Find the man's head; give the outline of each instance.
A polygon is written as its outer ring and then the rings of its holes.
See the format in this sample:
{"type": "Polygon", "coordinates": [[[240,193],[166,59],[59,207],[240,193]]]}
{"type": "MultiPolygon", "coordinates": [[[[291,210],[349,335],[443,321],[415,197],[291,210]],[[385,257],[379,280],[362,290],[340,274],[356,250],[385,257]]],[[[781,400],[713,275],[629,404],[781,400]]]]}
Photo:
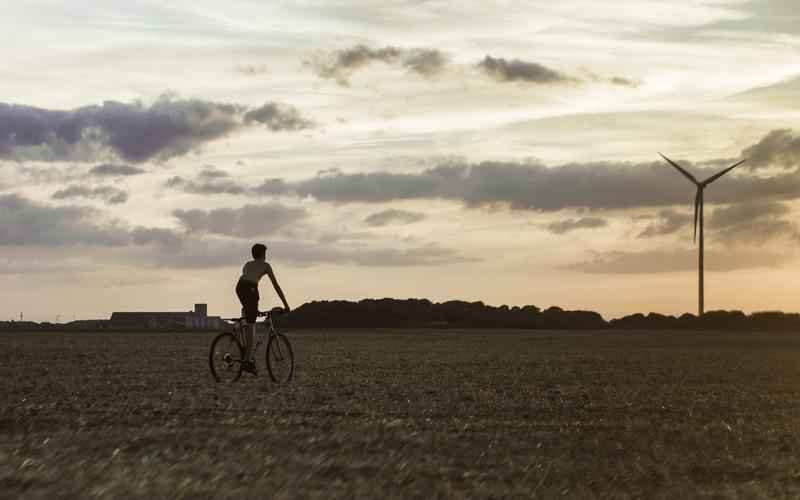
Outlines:
{"type": "Polygon", "coordinates": [[[251,251],[253,258],[257,260],[261,260],[265,259],[267,247],[264,244],[258,243],[253,245],[251,251]]]}

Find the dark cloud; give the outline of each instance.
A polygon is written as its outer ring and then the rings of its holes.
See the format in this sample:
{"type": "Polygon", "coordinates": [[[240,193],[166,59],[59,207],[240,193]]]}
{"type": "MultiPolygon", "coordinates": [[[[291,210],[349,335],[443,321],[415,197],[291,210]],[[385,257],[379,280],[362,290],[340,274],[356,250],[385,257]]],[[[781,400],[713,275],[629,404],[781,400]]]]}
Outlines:
{"type": "Polygon", "coordinates": [[[301,221],[307,217],[307,212],[301,208],[288,207],[277,203],[270,203],[261,205],[246,205],[240,208],[223,208],[206,211],[198,209],[184,210],[176,210],[172,213],[180,222],[187,232],[193,234],[213,234],[246,238],[251,237],[270,235],[285,227],[301,221]]]}
{"type": "Polygon", "coordinates": [[[633,88],[637,88],[642,85],[640,81],[627,78],[623,77],[616,76],[609,79],[610,83],[615,85],[628,87],[633,88]]]}
{"type": "Polygon", "coordinates": [[[96,166],[89,170],[88,174],[92,176],[105,177],[126,177],[144,174],[146,171],[141,168],[123,164],[118,164],[104,163],[96,166]]]}
{"type": "Polygon", "coordinates": [[[205,166],[193,179],[189,179],[179,176],[174,176],[168,179],[165,184],[168,187],[181,190],[191,194],[211,195],[222,194],[234,194],[232,195],[245,194],[248,192],[248,188],[240,182],[233,180],[227,172],[217,169],[212,166],[205,166]]]}
{"type": "MultiPolygon", "coordinates": [[[[78,245],[85,247],[114,247],[115,263],[119,262],[118,248],[126,247],[130,252],[126,258],[136,265],[155,267],[205,269],[212,267],[236,267],[249,258],[252,235],[270,233],[292,222],[289,218],[306,214],[271,205],[243,207],[239,209],[195,210],[177,211],[176,216],[184,227],[184,231],[168,228],[130,226],[120,221],[104,219],[101,212],[91,208],[75,206],[46,206],[14,194],[0,194],[0,246],[32,247],[60,247],[78,245]],[[269,217],[283,217],[282,222],[270,221],[269,217]]],[[[434,266],[473,261],[455,250],[434,245],[425,245],[407,248],[401,246],[388,248],[347,242],[345,238],[335,245],[302,238],[287,239],[278,237],[269,241],[270,253],[276,260],[297,266],[337,264],[377,267],[434,266]]]]}
{"type": "Polygon", "coordinates": [[[130,226],[119,220],[108,220],[96,209],[80,206],[48,206],[30,200],[16,194],[0,195],[0,246],[39,246],[58,247],[72,245],[79,245],[95,247],[115,247],[148,246],[173,249],[183,246],[187,238],[183,233],[167,228],[155,228],[139,226],[130,226]]]}
{"type": "Polygon", "coordinates": [[[265,104],[259,108],[253,109],[244,114],[245,122],[250,123],[256,122],[267,126],[270,130],[277,131],[294,131],[301,130],[313,127],[313,123],[303,118],[298,110],[294,107],[271,102],[265,104]]]}
{"type": "MultiPolygon", "coordinates": [[[[612,252],[598,255],[588,261],[570,265],[565,269],[594,274],[644,274],[697,271],[697,250],[688,250],[664,251],[660,250],[637,252],[612,252]]],[[[705,269],[712,272],[717,271],[723,272],[743,269],[779,267],[788,260],[787,256],[765,252],[706,251],[705,262],[705,269]]]]}
{"type": "Polygon", "coordinates": [[[66,184],[98,180],[96,178],[107,179],[140,175],[146,173],[145,169],[122,164],[109,164],[98,165],[87,170],[76,165],[58,166],[44,166],[40,165],[32,166],[25,164],[18,164],[15,169],[17,174],[23,178],[26,185],[51,184],[66,184]]]}
{"type": "Polygon", "coordinates": [[[230,177],[229,173],[216,167],[212,165],[203,165],[202,170],[197,174],[197,178],[201,180],[207,181],[230,177]]]}
{"type": "MultiPolygon", "coordinates": [[[[375,48],[360,44],[350,48],[316,55],[312,60],[306,62],[319,77],[336,80],[340,85],[348,86],[350,77],[356,72],[376,63],[381,63],[402,68],[430,78],[441,73],[448,67],[449,60],[446,54],[440,50],[431,48],[403,48],[388,46],[375,48]]],[[[538,84],[552,84],[579,83],[581,80],[535,62],[529,62],[516,59],[511,60],[487,55],[474,66],[496,80],[502,82],[524,82],[538,84]]],[[[620,76],[608,78],[590,74],[591,80],[606,82],[615,85],[635,88],[641,85],[639,81],[620,76]]]]}
{"type": "Polygon", "coordinates": [[[400,66],[410,71],[426,76],[432,76],[442,71],[447,62],[447,58],[440,50],[425,48],[412,48],[408,49],[389,46],[378,48],[372,48],[362,44],[353,47],[318,56],[308,63],[321,78],[334,79],[341,85],[349,85],[349,78],[355,72],[377,62],[400,66]]]}
{"type": "Polygon", "coordinates": [[[797,226],[790,218],[791,209],[786,205],[772,202],[773,203],[748,203],[732,205],[715,209],[709,220],[709,225],[712,232],[712,237],[728,244],[744,243],[761,244],[776,238],[788,238],[796,240],[800,237],[800,231],[797,226]]]}
{"type": "Polygon", "coordinates": [[[405,68],[425,76],[432,76],[441,72],[447,63],[447,57],[441,52],[435,49],[416,49],[407,52],[402,64],[405,68]]]}
{"type": "Polygon", "coordinates": [[[693,217],[689,214],[680,212],[670,209],[659,211],[656,221],[650,224],[639,234],[639,238],[650,238],[674,234],[681,229],[687,227],[692,223],[693,217]]]}
{"type": "MultiPolygon", "coordinates": [[[[554,211],[571,208],[620,209],[691,204],[694,193],[692,185],[662,162],[635,164],[587,163],[549,167],[539,164],[484,162],[477,164],[446,164],[414,173],[373,172],[369,173],[334,173],[292,182],[275,179],[267,180],[253,192],[260,194],[288,194],[336,203],[363,202],[379,203],[411,199],[439,199],[463,202],[467,207],[507,206],[514,210],[554,211]]],[[[800,197],[800,176],[793,172],[765,178],[731,174],[717,182],[706,193],[707,203],[734,203],[758,200],[788,200],[800,197]]],[[[692,168],[698,177],[705,178],[717,172],[716,168],[692,168]]]]}
{"type": "MultiPolygon", "coordinates": [[[[608,83],[613,85],[634,88],[638,88],[642,83],[641,81],[625,77],[620,76],[604,77],[584,68],[583,67],[582,72],[588,81],[599,83],[608,83]]],[[[577,82],[580,79],[576,79],[577,82]]]]}
{"type": "MultiPolygon", "coordinates": [[[[219,179],[217,183],[199,178],[187,179],[176,177],[168,181],[168,186],[189,192],[203,194],[223,193],[273,196],[278,195],[310,197],[320,201],[335,203],[386,203],[400,200],[436,199],[460,202],[469,207],[505,206],[513,210],[554,211],[580,208],[604,210],[685,205],[690,208],[694,198],[694,187],[662,160],[645,163],[573,163],[552,167],[541,163],[485,162],[475,164],[452,162],[411,173],[377,172],[351,173],[333,170],[295,181],[272,178],[253,188],[232,179],[219,179]]],[[[797,171],[787,171],[767,177],[750,175],[737,170],[716,182],[706,192],[707,205],[793,200],[800,197],[800,176],[797,171]]],[[[686,165],[699,179],[709,178],[720,170],[717,164],[725,159],[696,165],[686,165]]],[[[678,220],[668,220],[665,225],[649,228],[644,236],[653,236],[677,230],[678,220]]]]}
{"type": "Polygon", "coordinates": [[[718,208],[713,211],[709,220],[709,225],[716,229],[724,229],[750,223],[769,218],[780,217],[786,215],[790,212],[790,208],[784,204],[776,203],[750,203],[748,204],[737,204],[725,207],[718,208]]]}
{"type": "Polygon", "coordinates": [[[541,84],[570,83],[575,81],[575,80],[557,71],[535,62],[528,62],[515,59],[510,61],[503,58],[495,58],[488,55],[478,64],[478,67],[491,77],[498,81],[505,82],[512,82],[516,81],[541,84]]]}
{"type": "Polygon", "coordinates": [[[130,104],[108,101],[98,106],[88,106],[68,111],[48,110],[29,106],[0,103],[0,157],[22,161],[36,159],[46,161],[69,160],[90,161],[100,157],[116,156],[123,160],[135,163],[151,160],[164,160],[196,150],[206,143],[226,136],[247,124],[263,123],[273,130],[296,130],[300,123],[305,123],[295,108],[279,106],[273,103],[251,110],[238,105],[205,101],[195,99],[183,100],[164,95],[149,107],[137,102],[130,104]]]}
{"type": "Polygon", "coordinates": [[[572,231],[584,229],[594,229],[606,227],[608,223],[605,219],[594,217],[584,217],[576,219],[568,219],[554,222],[546,226],[547,230],[555,234],[564,234],[572,231]]]}
{"type": "Polygon", "coordinates": [[[108,101],[99,106],[89,106],[69,111],[55,111],[17,105],[0,104],[0,155],[13,158],[21,151],[21,157],[25,157],[26,148],[46,153],[42,159],[69,159],[76,150],[111,150],[124,160],[138,162],[154,158],[165,159],[183,154],[206,142],[225,136],[237,128],[241,109],[235,105],[193,100],[179,100],[163,97],[148,107],[138,103],[130,104],[108,101]]]}
{"type": "Polygon", "coordinates": [[[421,213],[397,209],[389,209],[374,213],[365,218],[365,223],[370,226],[375,227],[380,227],[397,224],[408,224],[420,221],[424,219],[425,215],[421,213]]]}
{"type": "Polygon", "coordinates": [[[83,185],[71,185],[52,194],[51,199],[63,200],[76,198],[95,199],[101,200],[108,204],[120,204],[125,203],[128,199],[128,192],[111,186],[103,186],[91,187],[83,185]]]}
{"type": "Polygon", "coordinates": [[[742,151],[742,157],[748,160],[743,166],[752,169],[770,167],[796,168],[800,167],[800,137],[795,136],[791,129],[778,129],[770,132],[761,140],[757,143],[747,148],[742,151]]]}
{"type": "Polygon", "coordinates": [[[59,246],[77,244],[101,246],[119,246],[129,241],[129,233],[117,224],[101,224],[97,222],[97,212],[90,208],[74,206],[51,207],[39,204],[15,194],[0,194],[0,246],[24,246],[28,245],[59,246]]]}
{"type": "MultiPolygon", "coordinates": [[[[787,205],[775,202],[754,202],[750,203],[738,203],[714,209],[710,214],[706,214],[705,234],[706,238],[729,245],[741,243],[754,244],[762,244],[770,240],[780,238],[798,238],[800,232],[795,224],[788,218],[791,211],[787,205]]],[[[692,217],[689,213],[679,212],[670,209],[659,212],[655,222],[646,227],[639,237],[648,238],[674,234],[680,230],[686,229],[686,237],[690,239],[692,228],[692,217]]]]}

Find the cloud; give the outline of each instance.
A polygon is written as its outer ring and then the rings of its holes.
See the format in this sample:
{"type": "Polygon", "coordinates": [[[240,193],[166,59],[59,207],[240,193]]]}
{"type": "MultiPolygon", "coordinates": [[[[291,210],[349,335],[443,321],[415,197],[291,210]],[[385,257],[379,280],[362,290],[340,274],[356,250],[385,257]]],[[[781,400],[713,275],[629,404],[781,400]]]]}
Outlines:
{"type": "Polygon", "coordinates": [[[128,192],[109,186],[90,187],[83,185],[71,185],[52,194],[51,199],[61,200],[77,198],[98,199],[103,201],[108,204],[120,204],[125,203],[128,199],[128,192]]]}
{"type": "Polygon", "coordinates": [[[667,209],[659,212],[657,216],[657,221],[647,226],[638,236],[640,238],[649,238],[669,235],[673,234],[692,223],[693,219],[692,215],[675,211],[671,209],[667,209]]]}
{"type": "Polygon", "coordinates": [[[406,53],[406,57],[403,61],[403,66],[409,70],[425,76],[432,76],[441,72],[447,63],[447,57],[441,51],[434,49],[414,49],[406,53]]]}
{"type": "Polygon", "coordinates": [[[753,101],[761,105],[770,105],[779,107],[794,106],[800,94],[800,76],[795,75],[781,80],[766,86],[753,88],[730,97],[734,100],[753,101]]]}
{"type": "Polygon", "coordinates": [[[789,207],[783,204],[777,203],[751,203],[749,204],[739,204],[718,208],[714,210],[710,218],[709,223],[713,228],[722,229],[738,226],[742,224],[746,224],[769,218],[784,216],[790,212],[789,207]]]}
{"type": "Polygon", "coordinates": [[[633,88],[637,88],[641,86],[641,82],[637,80],[631,79],[624,77],[615,76],[615,77],[610,78],[609,82],[615,85],[628,87],[633,88]]]}
{"type": "Polygon", "coordinates": [[[334,254],[334,261],[347,262],[361,266],[372,267],[398,267],[421,266],[436,266],[478,261],[475,259],[462,256],[457,250],[432,245],[407,249],[386,248],[370,249],[358,249],[352,252],[334,254]]]}
{"type": "Polygon", "coordinates": [[[20,161],[31,160],[54,161],[91,161],[101,158],[116,157],[129,162],[136,163],[152,160],[166,160],[198,149],[205,144],[228,135],[246,125],[264,124],[272,130],[296,130],[300,123],[305,123],[295,108],[268,103],[260,108],[249,110],[245,106],[192,99],[178,99],[165,95],[149,106],[137,102],[130,104],[106,100],[102,105],[88,106],[68,111],[50,110],[27,106],[0,103],[0,157],[20,161]]]}
{"type": "MultiPolygon", "coordinates": [[[[681,250],[671,251],[655,250],[638,252],[611,252],[597,255],[591,260],[566,266],[564,269],[593,274],[641,274],[697,271],[697,250],[681,250]]],[[[706,251],[705,262],[705,269],[712,272],[717,271],[723,272],[744,269],[779,267],[789,259],[785,255],[763,252],[706,251]]]]}
{"type": "Polygon", "coordinates": [[[555,234],[564,234],[573,231],[583,229],[594,229],[606,227],[608,223],[605,219],[594,217],[584,217],[576,219],[568,219],[554,222],[546,226],[547,230],[555,234]]]}
{"type": "Polygon", "coordinates": [[[172,229],[166,228],[156,228],[139,226],[134,228],[130,231],[131,242],[135,245],[149,245],[154,244],[169,248],[176,248],[182,246],[186,239],[184,235],[172,229]]]}
{"type": "Polygon", "coordinates": [[[311,66],[319,77],[336,80],[340,85],[349,86],[349,79],[353,73],[377,62],[401,67],[424,76],[432,76],[442,71],[447,63],[447,57],[437,49],[423,48],[401,48],[389,46],[378,48],[372,48],[361,44],[349,48],[319,55],[307,63],[311,66]]]}
{"type": "Polygon", "coordinates": [[[790,208],[784,204],[771,202],[773,203],[752,203],[738,204],[717,208],[712,214],[709,221],[709,225],[712,230],[712,236],[728,244],[745,243],[762,244],[772,239],[783,238],[800,239],[800,231],[795,223],[787,218],[791,212],[790,208]]]}
{"type": "MultiPolygon", "coordinates": [[[[292,181],[272,177],[254,188],[232,179],[212,180],[174,177],[168,181],[167,186],[193,193],[208,194],[224,193],[269,196],[281,195],[313,198],[320,201],[339,204],[352,203],[384,203],[402,200],[431,199],[455,201],[472,208],[505,206],[513,210],[526,210],[547,212],[568,209],[610,210],[683,205],[690,207],[694,196],[694,187],[662,160],[647,163],[599,162],[579,163],[551,166],[538,162],[483,162],[475,164],[456,161],[448,162],[416,172],[400,173],[383,171],[348,173],[338,170],[321,172],[315,176],[292,181]]],[[[800,198],[800,176],[797,171],[780,172],[769,177],[748,175],[741,171],[735,171],[716,182],[706,193],[707,204],[729,204],[774,201],[786,201],[800,198]]],[[[730,161],[721,159],[697,165],[685,165],[699,178],[706,178],[718,173],[717,163],[730,161]]],[[[674,220],[664,227],[653,227],[643,236],[653,236],[678,229],[674,220]]]]}
{"type": "MultiPolygon", "coordinates": [[[[706,214],[705,237],[730,245],[742,243],[753,244],[762,244],[775,238],[790,238],[797,239],[800,232],[794,222],[787,219],[791,211],[787,205],[775,202],[754,202],[750,203],[738,203],[714,209],[710,214],[706,214]]],[[[668,209],[660,211],[656,221],[648,226],[639,234],[639,238],[650,238],[673,234],[686,227],[686,238],[691,237],[692,215],[668,209]]]]}
{"type": "Polygon", "coordinates": [[[106,163],[95,166],[87,172],[90,176],[107,177],[124,177],[140,175],[146,172],[144,169],[128,165],[106,163]]]}
{"type": "Polygon", "coordinates": [[[793,133],[791,129],[778,129],[772,131],[757,143],[747,148],[742,151],[742,157],[748,160],[743,166],[752,169],[763,168],[773,166],[773,167],[794,168],[800,167],[800,137],[796,137],[793,133]]]}
{"type": "Polygon", "coordinates": [[[374,227],[381,227],[389,225],[402,224],[408,224],[420,221],[424,219],[425,215],[421,213],[397,209],[389,209],[374,213],[365,218],[364,222],[368,225],[374,227]]]}
{"type": "Polygon", "coordinates": [[[226,194],[238,195],[247,193],[248,189],[245,185],[230,178],[229,174],[212,166],[205,166],[193,179],[189,179],[179,176],[170,177],[165,184],[168,188],[178,189],[191,194],[209,195],[226,194]]]}
{"type": "MultiPolygon", "coordinates": [[[[0,194],[0,246],[57,248],[75,245],[90,248],[114,247],[114,265],[119,264],[120,252],[125,251],[126,260],[137,266],[201,269],[238,266],[248,257],[253,235],[261,235],[277,231],[306,213],[274,205],[246,206],[239,209],[191,210],[176,211],[175,215],[184,229],[132,226],[118,220],[108,220],[96,209],[77,206],[46,206],[14,194],[0,194]]],[[[322,243],[311,238],[283,238],[279,236],[269,240],[270,254],[280,261],[297,266],[336,264],[376,267],[434,266],[474,261],[455,250],[435,245],[381,247],[376,245],[365,246],[363,242],[354,243],[343,240],[335,244],[322,243]]]]}
{"type": "Polygon", "coordinates": [[[294,131],[301,130],[313,127],[313,123],[303,118],[295,107],[269,102],[258,108],[253,109],[244,114],[244,118],[246,123],[256,122],[267,126],[270,130],[277,131],[294,131]]]}
{"type": "MultiPolygon", "coordinates": [[[[506,206],[513,210],[554,211],[573,208],[604,209],[622,209],[690,204],[693,198],[692,186],[662,162],[637,164],[585,163],[550,167],[537,163],[484,162],[477,164],[449,163],[413,173],[372,172],[368,173],[333,173],[291,182],[280,179],[268,179],[253,192],[266,195],[289,194],[335,203],[367,202],[378,203],[414,199],[438,199],[462,202],[468,207],[506,206]]],[[[793,172],[766,178],[737,175],[730,175],[719,181],[707,193],[707,203],[733,203],[760,200],[788,200],[800,197],[800,176],[793,172]]],[[[693,168],[698,177],[705,178],[717,172],[712,168],[693,168]]]]}
{"type": "MultiPolygon", "coordinates": [[[[321,78],[336,80],[340,85],[349,86],[349,81],[353,74],[375,63],[379,63],[402,68],[426,77],[432,77],[443,72],[450,64],[448,56],[440,50],[431,48],[403,48],[388,46],[375,48],[360,44],[350,48],[318,54],[306,63],[321,78]]],[[[555,84],[580,83],[581,79],[568,75],[538,63],[515,59],[511,60],[487,55],[473,67],[499,82],[523,82],[535,84],[555,84]]],[[[640,81],[620,76],[606,78],[589,73],[591,80],[606,82],[615,85],[634,88],[641,85],[640,81]]]]}
{"type": "Polygon", "coordinates": [[[122,164],[103,163],[87,170],[73,164],[65,166],[52,167],[39,165],[31,166],[24,164],[18,164],[15,169],[17,174],[22,177],[27,185],[46,184],[66,184],[90,181],[99,178],[103,179],[141,175],[147,173],[145,169],[122,164]]]}
{"type": "Polygon", "coordinates": [[[176,248],[182,246],[187,238],[184,234],[169,228],[157,228],[138,226],[131,226],[121,221],[105,219],[100,211],[89,207],[69,205],[63,206],[48,206],[28,199],[16,194],[0,194],[0,246],[36,246],[57,247],[73,245],[81,245],[93,247],[113,247],[150,246],[176,248]]]}
{"type": "Polygon", "coordinates": [[[308,215],[305,209],[285,206],[277,203],[270,203],[261,205],[246,205],[240,208],[223,208],[206,211],[198,209],[184,210],[174,210],[173,214],[185,229],[188,234],[211,234],[240,237],[245,238],[270,235],[285,227],[305,219],[308,215]]]}
{"type": "Polygon", "coordinates": [[[96,210],[84,207],[72,206],[51,207],[39,204],[15,194],[0,194],[0,245],[5,246],[13,245],[18,246],[32,245],[55,246],[78,244],[101,246],[117,246],[125,244],[128,240],[129,234],[125,229],[114,223],[101,224],[96,221],[98,213],[96,210]]]}
{"type": "Polygon", "coordinates": [[[16,169],[18,175],[25,177],[25,184],[62,184],[72,182],[79,181],[85,178],[85,171],[72,165],[63,168],[38,166],[34,167],[30,167],[23,164],[19,164],[16,169]]]}
{"type": "MultiPolygon", "coordinates": [[[[268,242],[268,259],[299,267],[333,264],[338,265],[351,265],[363,267],[421,267],[440,266],[477,261],[460,254],[457,250],[430,245],[408,248],[392,248],[344,247],[340,245],[324,245],[309,241],[275,239],[268,242]]],[[[193,243],[170,249],[162,247],[154,257],[154,264],[160,267],[202,269],[214,267],[231,267],[240,265],[244,260],[249,259],[249,250],[251,242],[223,238],[207,237],[193,243]]]]}
{"type": "Polygon", "coordinates": [[[577,81],[555,70],[534,62],[528,62],[515,59],[510,61],[503,58],[495,58],[488,55],[478,64],[478,67],[495,80],[502,82],[513,82],[517,81],[531,83],[542,84],[573,83],[577,81]]]}

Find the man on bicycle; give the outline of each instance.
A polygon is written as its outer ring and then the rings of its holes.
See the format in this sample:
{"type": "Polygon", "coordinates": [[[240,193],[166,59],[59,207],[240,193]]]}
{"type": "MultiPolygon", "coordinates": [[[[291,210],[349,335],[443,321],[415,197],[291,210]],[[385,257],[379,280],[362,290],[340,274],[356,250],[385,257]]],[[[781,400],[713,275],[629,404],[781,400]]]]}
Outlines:
{"type": "Polygon", "coordinates": [[[251,250],[253,260],[246,262],[243,267],[242,274],[236,286],[236,293],[242,305],[244,315],[248,324],[245,334],[245,361],[242,368],[251,373],[256,373],[256,368],[253,349],[258,311],[259,296],[258,285],[261,278],[265,275],[269,277],[276,292],[283,303],[286,313],[290,311],[289,305],[270,265],[265,261],[267,248],[263,243],[254,244],[251,250]]]}

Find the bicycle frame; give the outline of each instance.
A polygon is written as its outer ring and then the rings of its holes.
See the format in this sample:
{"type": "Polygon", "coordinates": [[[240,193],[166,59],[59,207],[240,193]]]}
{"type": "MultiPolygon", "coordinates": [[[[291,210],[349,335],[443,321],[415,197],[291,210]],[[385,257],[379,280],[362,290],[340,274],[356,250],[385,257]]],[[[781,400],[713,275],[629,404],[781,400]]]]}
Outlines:
{"type": "MultiPolygon", "coordinates": [[[[263,328],[263,333],[259,333],[258,322],[256,322],[256,332],[254,338],[255,343],[253,347],[253,352],[255,353],[261,345],[271,337],[277,334],[271,314],[266,314],[262,324],[268,328],[263,328]]],[[[242,346],[246,345],[244,336],[245,334],[244,329],[249,326],[247,321],[243,318],[234,319],[233,331],[242,346]]]]}

